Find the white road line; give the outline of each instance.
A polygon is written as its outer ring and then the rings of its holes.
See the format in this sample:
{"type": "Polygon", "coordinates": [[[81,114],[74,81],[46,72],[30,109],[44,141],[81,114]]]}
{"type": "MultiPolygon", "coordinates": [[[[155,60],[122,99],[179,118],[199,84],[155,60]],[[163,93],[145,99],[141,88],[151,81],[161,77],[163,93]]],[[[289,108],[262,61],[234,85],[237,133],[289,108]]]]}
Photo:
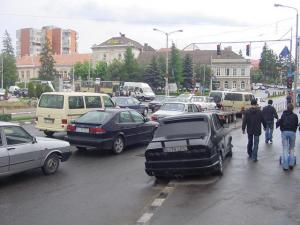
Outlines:
{"type": "Polygon", "coordinates": [[[159,198],[155,199],[151,205],[153,207],[158,207],[162,205],[165,200],[165,198],[159,198]]]}
{"type": "Polygon", "coordinates": [[[149,223],[149,221],[154,214],[152,213],[144,213],[137,222],[138,223],[146,224],[148,221],[149,223]]]}

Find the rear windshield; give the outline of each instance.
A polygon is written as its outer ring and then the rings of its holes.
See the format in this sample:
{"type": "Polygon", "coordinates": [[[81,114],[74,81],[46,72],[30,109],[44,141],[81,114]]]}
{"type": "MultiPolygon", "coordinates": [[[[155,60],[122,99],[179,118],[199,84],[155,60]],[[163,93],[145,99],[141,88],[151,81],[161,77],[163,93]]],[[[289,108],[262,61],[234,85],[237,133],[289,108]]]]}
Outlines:
{"type": "Polygon", "coordinates": [[[62,95],[42,95],[39,102],[39,107],[44,108],[49,108],[62,109],[64,104],[64,96],[62,95]]]}
{"type": "Polygon", "coordinates": [[[160,109],[160,110],[173,111],[184,111],[184,104],[176,103],[165,103],[160,109]]]}
{"type": "Polygon", "coordinates": [[[76,120],[76,122],[83,123],[101,124],[104,123],[102,122],[112,114],[108,112],[96,111],[92,111],[83,115],[76,120]]]}
{"type": "Polygon", "coordinates": [[[203,118],[195,118],[180,120],[169,121],[164,123],[160,125],[155,133],[155,137],[163,137],[182,136],[186,137],[190,136],[194,136],[198,134],[204,135],[209,133],[209,128],[207,118],[201,117],[203,118]]]}
{"type": "Polygon", "coordinates": [[[234,101],[243,101],[243,96],[242,94],[234,93],[228,93],[227,95],[226,93],[225,100],[234,101]]]}

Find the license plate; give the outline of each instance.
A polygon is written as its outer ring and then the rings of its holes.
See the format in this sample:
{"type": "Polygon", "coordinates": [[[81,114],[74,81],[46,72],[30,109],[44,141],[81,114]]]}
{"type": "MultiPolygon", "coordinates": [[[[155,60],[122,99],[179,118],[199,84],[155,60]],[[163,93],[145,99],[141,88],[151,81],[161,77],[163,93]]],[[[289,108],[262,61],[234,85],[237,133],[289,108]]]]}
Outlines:
{"type": "Polygon", "coordinates": [[[76,127],[76,132],[87,133],[89,133],[89,128],[84,128],[76,127]]]}
{"type": "Polygon", "coordinates": [[[187,146],[176,146],[172,147],[166,147],[164,148],[164,152],[181,152],[186,151],[188,150],[187,146]]]}
{"type": "Polygon", "coordinates": [[[54,119],[45,118],[44,121],[46,123],[50,124],[54,123],[54,119]]]}

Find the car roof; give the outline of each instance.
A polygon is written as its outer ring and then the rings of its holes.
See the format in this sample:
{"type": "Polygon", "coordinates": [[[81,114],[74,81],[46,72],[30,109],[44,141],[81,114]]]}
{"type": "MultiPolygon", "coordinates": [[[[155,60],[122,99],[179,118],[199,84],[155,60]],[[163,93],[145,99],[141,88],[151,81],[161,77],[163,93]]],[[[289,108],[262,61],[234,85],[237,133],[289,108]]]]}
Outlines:
{"type": "Polygon", "coordinates": [[[195,104],[191,102],[187,102],[173,101],[175,102],[172,101],[168,102],[167,100],[164,104],[185,104],[183,105],[190,104],[195,104]]]}
{"type": "Polygon", "coordinates": [[[210,112],[198,112],[196,113],[189,113],[177,115],[165,117],[161,119],[160,118],[160,122],[172,121],[173,120],[190,119],[197,118],[210,117],[214,114],[216,113],[210,112]]]}
{"type": "Polygon", "coordinates": [[[116,113],[124,111],[136,111],[136,110],[128,108],[104,108],[106,109],[101,109],[90,111],[88,112],[107,112],[116,113]]]}
{"type": "Polygon", "coordinates": [[[86,92],[76,92],[70,91],[72,92],[47,92],[43,93],[43,95],[47,94],[48,95],[58,95],[73,96],[109,96],[106,94],[102,93],[86,92]]]}
{"type": "Polygon", "coordinates": [[[17,124],[8,122],[0,121],[0,126],[20,126],[17,124]]]}

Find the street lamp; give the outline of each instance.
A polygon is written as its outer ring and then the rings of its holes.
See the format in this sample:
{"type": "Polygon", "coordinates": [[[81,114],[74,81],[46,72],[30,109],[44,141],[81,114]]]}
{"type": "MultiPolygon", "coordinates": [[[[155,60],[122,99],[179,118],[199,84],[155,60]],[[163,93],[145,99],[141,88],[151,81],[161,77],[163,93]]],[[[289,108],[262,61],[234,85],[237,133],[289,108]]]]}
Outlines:
{"type": "Polygon", "coordinates": [[[154,28],[152,29],[155,31],[157,31],[162,33],[166,35],[166,71],[165,82],[166,80],[165,87],[165,95],[168,96],[169,94],[168,76],[168,43],[169,35],[170,35],[177,32],[183,32],[183,30],[176,30],[171,32],[167,32],[154,28]]]}
{"type": "Polygon", "coordinates": [[[297,106],[296,98],[297,92],[297,85],[299,73],[298,75],[299,68],[298,63],[298,50],[299,46],[298,33],[298,9],[294,7],[284,5],[280,4],[274,4],[275,7],[283,7],[292,9],[296,11],[296,38],[295,57],[295,61],[296,69],[294,77],[294,94],[293,99],[295,107],[297,106]]]}

